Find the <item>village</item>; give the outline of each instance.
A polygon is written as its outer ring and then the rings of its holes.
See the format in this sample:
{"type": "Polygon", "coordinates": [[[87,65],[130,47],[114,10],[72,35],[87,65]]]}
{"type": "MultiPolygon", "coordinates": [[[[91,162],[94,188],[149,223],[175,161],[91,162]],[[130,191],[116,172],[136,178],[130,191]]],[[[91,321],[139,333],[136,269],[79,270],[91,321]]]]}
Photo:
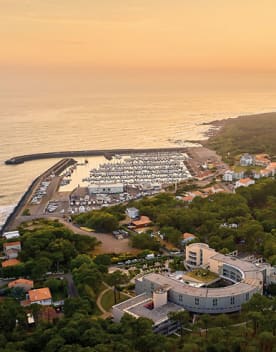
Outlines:
{"type": "MultiPolygon", "coordinates": [[[[240,274],[231,269],[232,261],[240,261],[241,271],[251,263],[251,269],[257,273],[261,270],[265,276],[266,285],[275,283],[275,267],[265,262],[262,256],[253,254],[245,256],[230,250],[225,257],[220,258],[225,268],[223,273],[217,269],[208,270],[209,260],[202,266],[199,257],[199,247],[217,259],[218,252],[202,243],[202,235],[188,230],[181,232],[172,228],[168,223],[160,224],[154,217],[140,209],[139,200],[160,198],[171,199],[182,207],[187,208],[197,199],[208,199],[211,195],[224,194],[235,194],[239,188],[254,185],[258,180],[275,176],[276,165],[267,154],[241,154],[231,168],[213,151],[203,148],[193,148],[186,154],[175,152],[140,154],[121,157],[116,156],[114,162],[102,164],[90,171],[90,175],[85,181],[89,185],[73,187],[72,191],[64,191],[64,187],[71,183],[70,179],[78,168],[83,167],[84,163],[70,161],[69,166],[62,167],[60,172],[49,172],[37,181],[37,185],[27,199],[17,219],[19,225],[23,222],[32,227],[32,222],[40,218],[47,222],[59,218],[63,225],[82,235],[99,240],[97,255],[109,255],[108,275],[118,272],[125,276],[127,286],[132,285],[132,289],[123,290],[122,303],[111,300],[103,309],[102,304],[105,300],[105,294],[96,303],[104,316],[109,317],[113,316],[115,321],[119,322],[123,314],[127,313],[139,317],[150,317],[153,321],[153,331],[170,334],[180,327],[168,319],[169,312],[177,312],[183,310],[182,299],[168,302],[168,287],[179,296],[185,295],[185,302],[196,295],[195,289],[202,290],[209,286],[214,289],[222,285],[220,293],[227,300],[229,296],[228,288],[232,281],[242,281],[240,274]],[[112,226],[112,230],[107,230],[105,221],[102,228],[97,225],[97,220],[89,220],[90,213],[100,217],[117,208],[121,219],[112,226]],[[148,281],[154,289],[153,297],[147,289],[148,281]],[[145,299],[152,307],[150,311],[144,308],[145,299]],[[200,246],[192,249],[194,244],[200,246]],[[161,279],[162,285],[158,284],[161,279]]],[[[1,292],[15,295],[26,311],[28,323],[30,327],[37,323],[37,319],[47,319],[52,321],[63,315],[65,301],[69,298],[78,297],[77,288],[70,271],[57,263],[55,269],[48,267],[47,272],[36,275],[24,275],[28,270],[21,254],[22,249],[21,230],[5,231],[2,238],[3,250],[1,265],[4,276],[1,280],[1,292]],[[40,317],[35,316],[32,306],[37,304],[43,307],[40,311],[40,317]]],[[[235,305],[217,302],[213,309],[210,302],[216,300],[210,296],[208,303],[201,301],[189,303],[193,312],[204,313],[205,305],[210,305],[210,312],[226,312],[241,310],[241,304],[257,291],[262,293],[266,286],[257,286],[250,281],[247,294],[235,299],[241,303],[235,305]]],[[[240,224],[234,220],[230,222],[221,221],[218,228],[222,231],[239,231],[240,224]]],[[[241,249],[247,243],[247,239],[238,239],[237,246],[241,249]]],[[[110,295],[111,287],[107,286],[103,291],[110,295]]]]}

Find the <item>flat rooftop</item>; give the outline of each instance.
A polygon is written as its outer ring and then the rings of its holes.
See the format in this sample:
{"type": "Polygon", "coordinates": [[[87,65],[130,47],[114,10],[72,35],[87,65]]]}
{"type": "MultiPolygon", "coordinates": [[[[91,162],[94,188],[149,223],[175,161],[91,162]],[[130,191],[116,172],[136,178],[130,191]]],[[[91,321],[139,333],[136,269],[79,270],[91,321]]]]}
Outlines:
{"type": "Polygon", "coordinates": [[[210,258],[221,262],[225,264],[232,265],[235,267],[239,268],[240,270],[244,272],[259,271],[259,268],[254,264],[245,260],[242,260],[235,257],[227,256],[219,253],[215,255],[210,258]]]}
{"type": "Polygon", "coordinates": [[[119,304],[115,306],[116,308],[124,311],[133,316],[137,318],[142,317],[147,318],[153,321],[154,325],[158,325],[164,321],[168,320],[168,313],[173,312],[185,310],[180,306],[171,302],[168,302],[164,305],[157,308],[151,309],[147,308],[146,305],[152,302],[152,297],[145,293],[143,293],[133,298],[119,304]]]}
{"type": "Polygon", "coordinates": [[[136,279],[142,281],[143,279],[151,281],[161,286],[165,285],[169,285],[171,288],[179,293],[196,297],[221,297],[230,296],[236,294],[246,293],[252,290],[252,285],[248,284],[244,282],[239,282],[232,285],[221,288],[213,288],[193,287],[171,278],[163,275],[154,273],[150,273],[139,279],[136,279]]]}

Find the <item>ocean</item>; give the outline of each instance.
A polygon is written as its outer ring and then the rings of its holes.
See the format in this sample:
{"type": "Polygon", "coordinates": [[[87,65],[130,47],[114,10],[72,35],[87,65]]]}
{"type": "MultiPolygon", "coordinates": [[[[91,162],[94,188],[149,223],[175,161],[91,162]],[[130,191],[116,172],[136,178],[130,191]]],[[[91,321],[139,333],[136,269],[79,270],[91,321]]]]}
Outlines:
{"type": "Polygon", "coordinates": [[[7,90],[0,86],[0,120],[1,124],[0,135],[1,139],[0,158],[0,225],[4,221],[33,179],[57,161],[53,159],[33,161],[18,165],[7,166],[3,162],[10,157],[29,153],[68,150],[119,148],[158,147],[188,145],[185,141],[203,139],[208,127],[201,123],[249,114],[276,111],[276,92],[274,88],[259,87],[253,86],[246,89],[203,89],[199,91],[195,89],[163,90],[159,93],[151,87],[150,91],[144,92],[140,89],[137,94],[133,90],[100,92],[93,90],[88,90],[75,94],[74,89],[55,92],[51,93],[42,91],[31,93],[32,89],[7,90]]]}

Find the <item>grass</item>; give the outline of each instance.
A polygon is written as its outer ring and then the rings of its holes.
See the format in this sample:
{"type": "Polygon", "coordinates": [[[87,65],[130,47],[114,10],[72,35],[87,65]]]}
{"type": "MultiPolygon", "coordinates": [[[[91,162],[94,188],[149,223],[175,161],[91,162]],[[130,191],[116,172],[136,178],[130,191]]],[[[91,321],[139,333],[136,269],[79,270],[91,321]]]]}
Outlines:
{"type": "Polygon", "coordinates": [[[224,160],[234,164],[236,157],[243,153],[247,152],[251,154],[264,153],[269,154],[272,158],[276,158],[276,141],[275,137],[276,121],[276,113],[269,113],[265,114],[261,114],[241,117],[234,119],[228,119],[223,122],[223,126],[218,133],[211,137],[209,139],[206,144],[209,148],[214,149],[222,156],[224,160]]]}
{"type": "Polygon", "coordinates": [[[185,275],[195,279],[199,281],[205,282],[209,282],[214,280],[218,278],[219,276],[216,274],[205,269],[196,269],[196,270],[189,272],[185,273],[185,275]]]}
{"type": "MultiPolygon", "coordinates": [[[[115,303],[114,298],[114,293],[113,289],[109,289],[103,296],[101,302],[102,306],[106,311],[110,311],[110,310],[115,303]]],[[[119,292],[116,292],[116,295],[117,299],[116,303],[120,303],[130,298],[129,297],[120,291],[120,299],[119,296],[119,292]]]]}
{"type": "Polygon", "coordinates": [[[233,168],[234,171],[237,172],[254,171],[259,172],[260,170],[264,168],[265,167],[259,166],[250,166],[246,167],[238,165],[235,165],[233,168]]]}

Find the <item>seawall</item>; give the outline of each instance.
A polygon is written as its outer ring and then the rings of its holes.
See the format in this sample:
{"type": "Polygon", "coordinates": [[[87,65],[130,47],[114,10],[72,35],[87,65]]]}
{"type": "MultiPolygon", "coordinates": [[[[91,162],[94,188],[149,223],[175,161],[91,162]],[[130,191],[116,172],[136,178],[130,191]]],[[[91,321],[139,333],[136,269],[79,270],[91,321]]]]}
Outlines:
{"type": "Polygon", "coordinates": [[[59,174],[65,169],[69,166],[75,164],[76,162],[74,159],[70,158],[68,159],[63,159],[58,162],[36,178],[35,178],[21,198],[10,215],[8,217],[0,230],[0,234],[4,234],[3,233],[12,229],[12,226],[16,218],[21,212],[23,208],[28,201],[31,196],[38,185],[41,181],[49,176],[53,173],[55,174],[59,174]]]}
{"type": "Polygon", "coordinates": [[[144,153],[157,152],[187,152],[187,148],[182,147],[177,147],[173,148],[154,148],[132,149],[120,149],[98,150],[94,150],[72,151],[65,151],[42,153],[37,153],[13,157],[5,161],[5,164],[10,165],[14,165],[23,163],[27,161],[54,158],[71,158],[75,157],[96,156],[106,156],[104,155],[112,156],[116,154],[144,153]]]}

